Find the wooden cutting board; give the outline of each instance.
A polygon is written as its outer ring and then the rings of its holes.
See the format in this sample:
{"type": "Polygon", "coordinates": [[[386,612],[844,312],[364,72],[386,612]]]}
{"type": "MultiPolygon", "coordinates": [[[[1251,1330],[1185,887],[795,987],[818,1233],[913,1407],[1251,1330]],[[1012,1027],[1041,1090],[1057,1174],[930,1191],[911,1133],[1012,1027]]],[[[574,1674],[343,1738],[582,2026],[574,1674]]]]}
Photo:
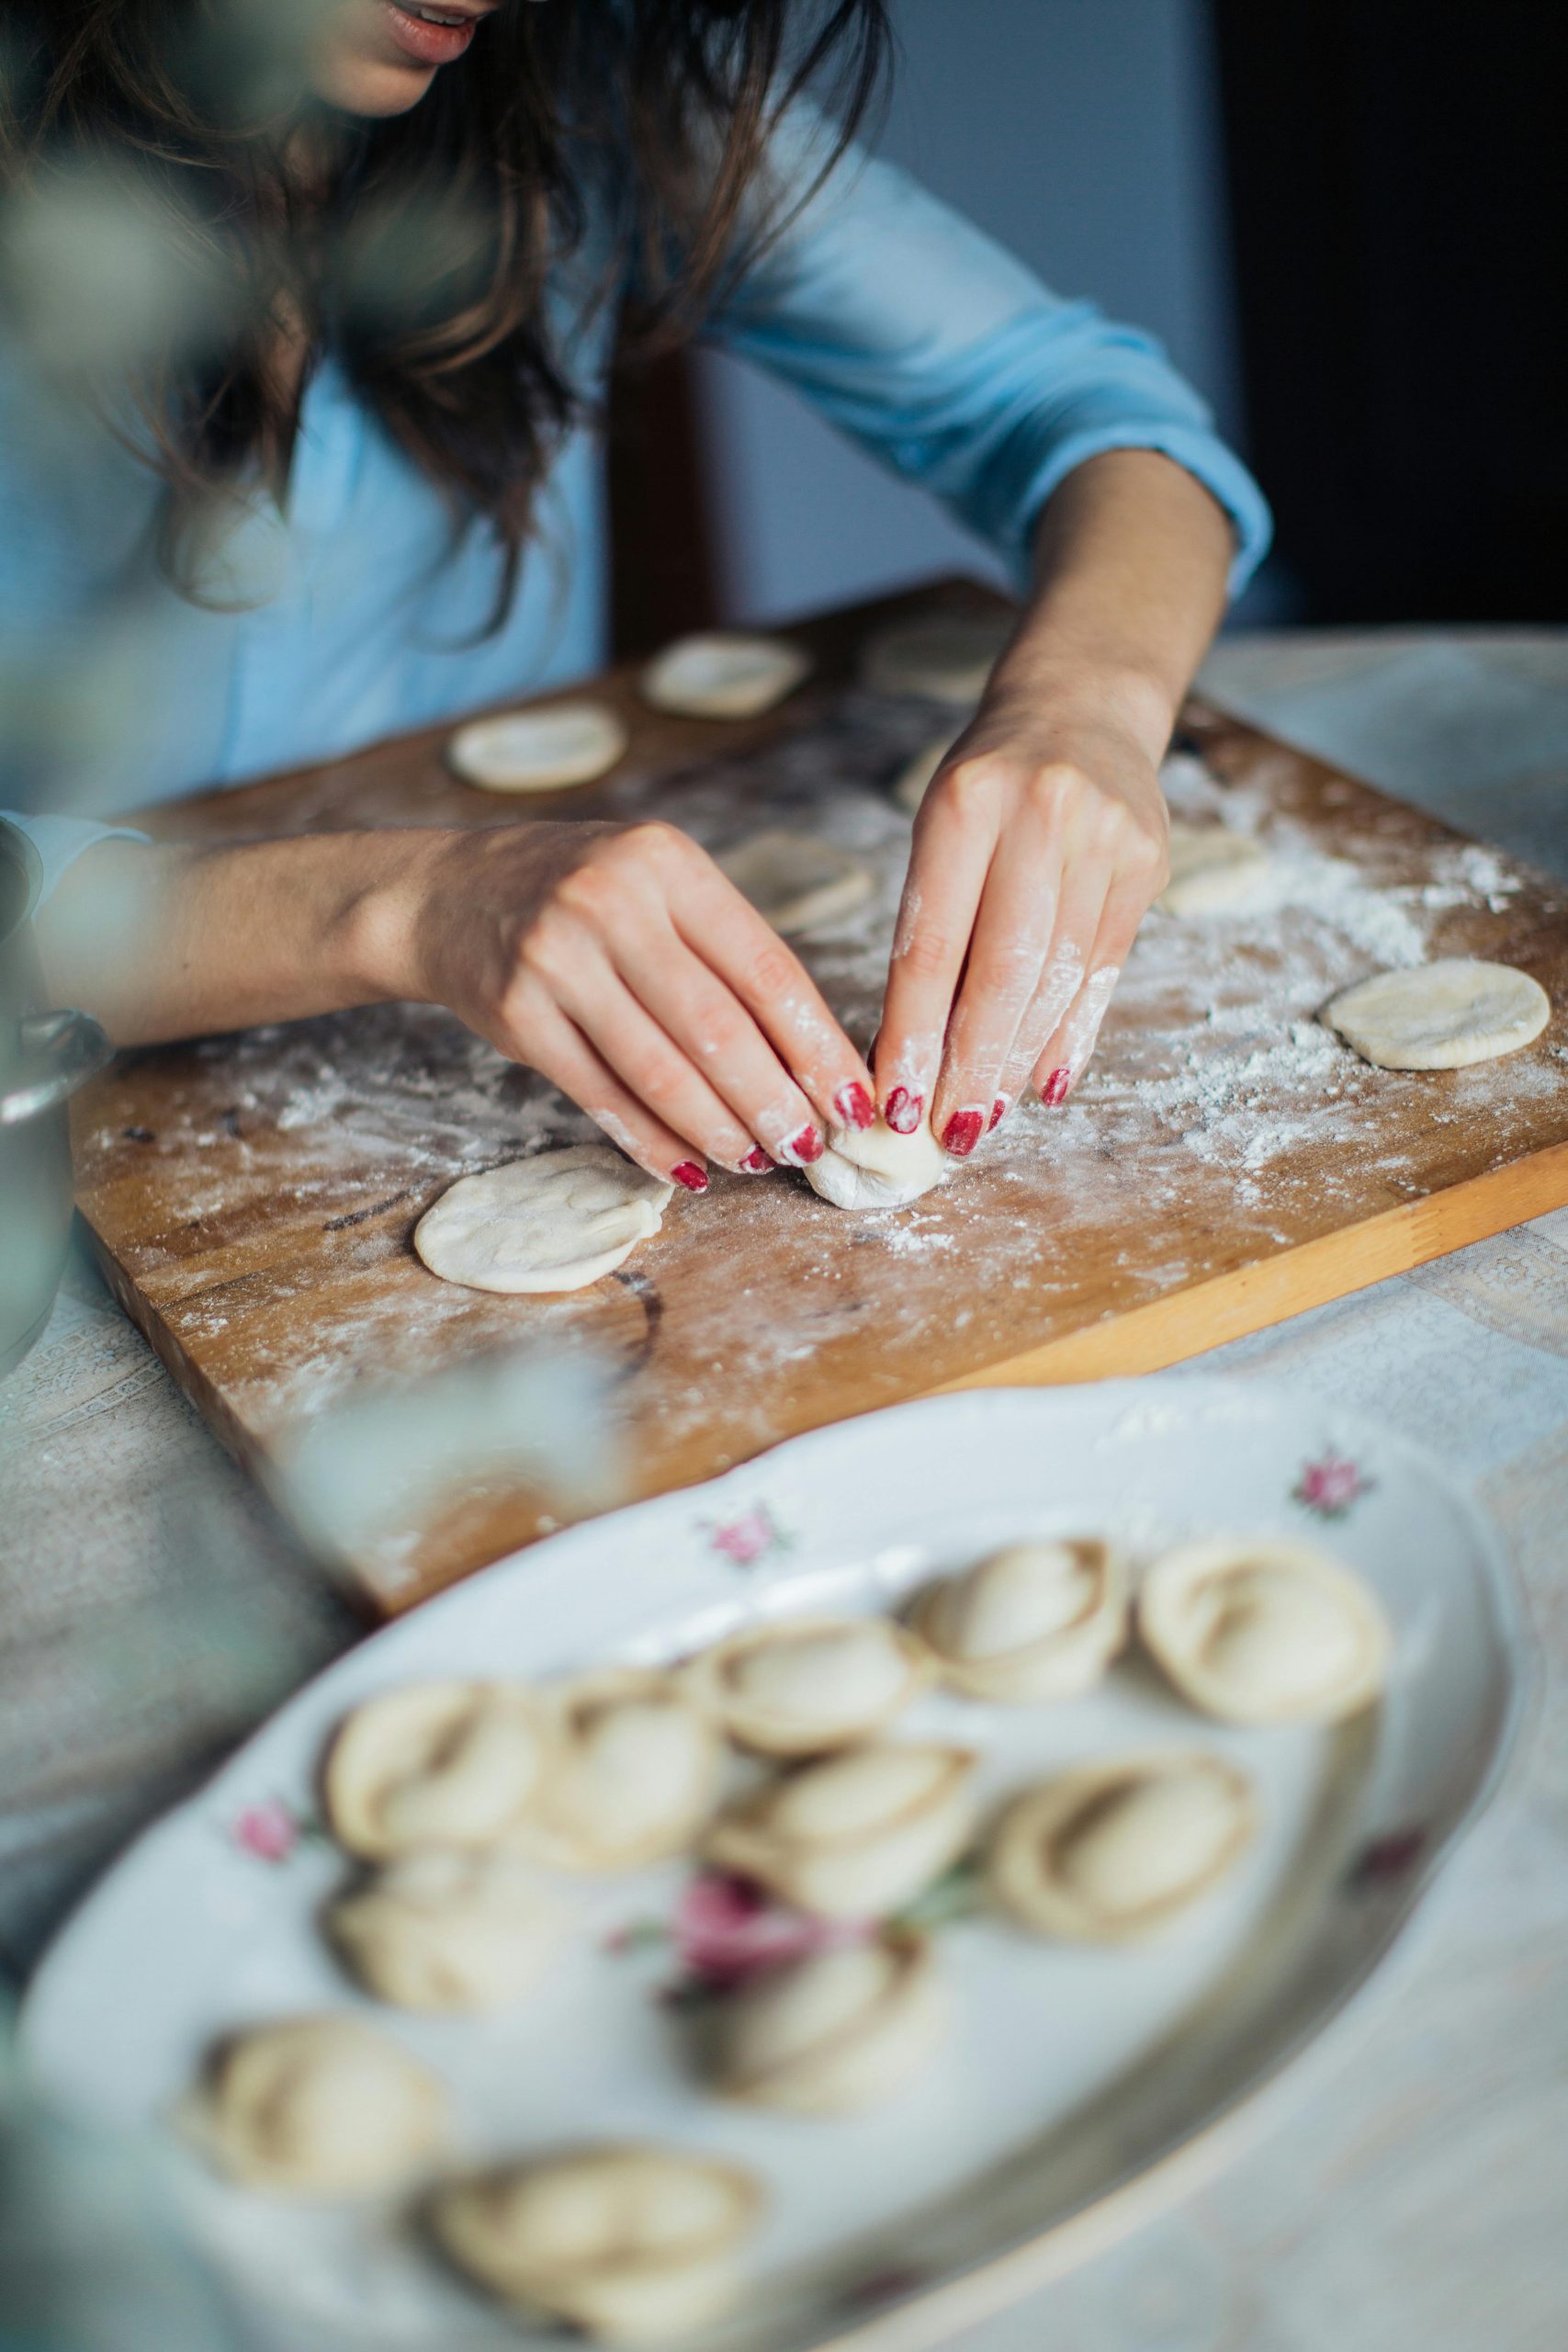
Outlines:
{"type": "MultiPolygon", "coordinates": [[[[1211,710],[1188,719],[1202,760],[1179,763],[1170,786],[1177,807],[1258,831],[1275,862],[1261,910],[1183,923],[1156,910],[1139,936],[1089,1077],[1065,1108],[1021,1105],[950,1186],[896,1216],[855,1216],[819,1202],[795,1175],[716,1179],[707,1197],[674,1199],[661,1231],[615,1276],[569,1298],[503,1300],[435,1282],[410,1248],[417,1216],[457,1174],[591,1132],[570,1104],[431,1008],[385,1007],[123,1057],[76,1107],[79,1208],[108,1282],[219,1435],[290,1506],[276,1475],[298,1431],[348,1400],[528,1342],[565,1350],[589,1343],[615,1363],[628,1497],[699,1480],[801,1430],[940,1387],[1090,1378],[1163,1366],[1568,1202],[1568,890],[1211,710]],[[1398,1075],[1369,1069],[1313,1017],[1337,988],[1381,967],[1458,953],[1517,963],[1549,989],[1558,1017],[1524,1054],[1466,1072],[1398,1075]]],[[[872,628],[917,609],[988,609],[988,592],[954,582],[802,626],[817,675],[780,713],[747,726],[678,720],[642,708],[626,673],[595,684],[632,722],[633,750],[608,780],[530,809],[621,818],[656,809],[717,847],[766,822],[817,828],[865,853],[881,880],[871,909],[805,950],[831,1002],[863,1043],[873,1032],[909,831],[888,785],[942,719],[931,707],[874,696],[853,684],[858,649],[872,628]]],[[[512,810],[451,777],[434,729],[334,764],[158,810],[149,821],[162,835],[207,839],[392,823],[494,823],[512,810]]],[[[349,1583],[375,1611],[392,1612],[540,1532],[552,1498],[505,1477],[350,1544],[349,1583]]]]}

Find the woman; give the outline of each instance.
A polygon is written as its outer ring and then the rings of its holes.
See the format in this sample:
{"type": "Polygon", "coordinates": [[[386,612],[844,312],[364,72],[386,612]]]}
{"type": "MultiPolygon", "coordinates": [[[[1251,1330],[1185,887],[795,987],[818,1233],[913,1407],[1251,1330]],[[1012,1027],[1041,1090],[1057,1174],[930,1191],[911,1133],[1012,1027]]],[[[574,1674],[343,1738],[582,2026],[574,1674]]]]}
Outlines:
{"type": "Polygon", "coordinates": [[[898,174],[851,149],[803,92],[838,68],[851,131],[874,92],[887,30],[883,0],[441,0],[55,1],[23,15],[2,131],[12,325],[0,365],[0,595],[28,708],[79,711],[85,676],[135,681],[114,703],[113,753],[75,746],[75,788],[118,808],[325,756],[592,667],[599,565],[591,424],[619,311],[634,297],[656,338],[693,329],[776,370],[867,447],[938,494],[1016,560],[1027,607],[977,714],[926,797],[918,822],[873,1069],[844,1035],[801,967],[693,842],[666,826],[544,822],[477,831],[389,831],[186,850],[41,822],[52,888],[41,930],[53,988],[137,1043],[400,997],[442,1002],[506,1054],[546,1073],[647,1170],[703,1192],[710,1162],[747,1172],[815,1159],[833,1125],[931,1125],[963,1157],[1028,1085],[1056,1103],[1082,1071],[1126,950],[1165,874],[1166,819],[1156,774],[1180,698],[1234,582],[1256,562],[1268,531],[1260,497],[1154,346],[1066,302],[898,174]],[[62,299],[60,218],[97,222],[97,299],[62,299]],[[145,218],[164,266],[149,297],[121,304],[110,257],[145,218]],[[130,931],[102,914],[115,890],[141,907],[130,931]]]}

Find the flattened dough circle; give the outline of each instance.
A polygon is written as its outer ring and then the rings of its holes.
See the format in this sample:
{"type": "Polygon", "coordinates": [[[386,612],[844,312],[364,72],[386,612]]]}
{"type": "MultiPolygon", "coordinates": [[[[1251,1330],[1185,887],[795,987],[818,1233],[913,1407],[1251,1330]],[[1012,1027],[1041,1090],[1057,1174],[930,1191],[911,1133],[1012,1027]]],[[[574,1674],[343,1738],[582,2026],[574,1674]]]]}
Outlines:
{"type": "Polygon", "coordinates": [[[659,653],[641,673],[640,688],[645,699],[656,707],[681,714],[718,718],[744,718],[771,710],[802,682],[812,667],[809,657],[795,644],[780,639],[735,633],[696,634],[675,640],[659,653]]]}
{"type": "Polygon", "coordinates": [[[1547,994],[1531,977],[1513,967],[1483,961],[1454,958],[1378,974],[1344,990],[1326,1008],[1321,1018],[1373,1066],[1394,1069],[1450,1069],[1511,1054],[1530,1043],[1546,1026],[1552,1010],[1547,994]]]}
{"type": "Polygon", "coordinates": [[[610,707],[592,701],[577,701],[543,709],[511,712],[471,722],[455,732],[446,750],[450,764],[466,781],[490,791],[519,793],[541,792],[589,782],[606,772],[626,752],[629,739],[626,725],[610,707]]]}
{"type": "Polygon", "coordinates": [[[563,1292],[586,1286],[622,1263],[639,1240],[658,1231],[673,1186],[649,1176],[607,1144],[570,1146],[458,1180],[426,1211],[414,1230],[414,1248],[426,1267],[440,1278],[480,1290],[507,1295],[563,1292]]]}
{"type": "Polygon", "coordinates": [[[919,809],[939,769],[958,739],[958,732],[949,730],[931,739],[911,757],[896,780],[893,788],[893,796],[897,804],[912,814],[919,809]]]}
{"type": "Polygon", "coordinates": [[[875,878],[870,868],[848,853],[816,837],[780,831],[761,831],[720,853],[715,862],[777,933],[787,935],[804,933],[840,920],[863,904],[872,895],[875,878]]]}
{"type": "Polygon", "coordinates": [[[1219,825],[1195,825],[1173,819],[1170,827],[1170,878],[1157,903],[1166,913],[1189,918],[1242,905],[1252,896],[1269,863],[1267,854],[1254,840],[1219,825]]]}
{"type": "Polygon", "coordinates": [[[923,1122],[911,1135],[897,1134],[879,1119],[871,1129],[836,1131],[822,1157],[804,1169],[808,1182],[816,1192],[840,1207],[859,1210],[893,1209],[912,1202],[943,1181],[953,1164],[923,1122]]]}
{"type": "Polygon", "coordinates": [[[893,627],[870,639],[861,662],[863,683],[874,691],[897,695],[918,695],[963,708],[979,701],[996,662],[1013,633],[1014,622],[999,616],[932,618],[893,627]]]}

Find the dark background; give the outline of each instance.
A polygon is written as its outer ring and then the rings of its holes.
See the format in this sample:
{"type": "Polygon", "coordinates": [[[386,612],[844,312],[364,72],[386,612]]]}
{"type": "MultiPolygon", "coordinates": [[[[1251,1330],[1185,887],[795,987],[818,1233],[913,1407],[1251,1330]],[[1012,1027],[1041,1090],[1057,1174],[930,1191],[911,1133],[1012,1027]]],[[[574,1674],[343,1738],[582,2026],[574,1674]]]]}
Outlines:
{"type": "MultiPolygon", "coordinates": [[[[1259,473],[1279,515],[1279,549],[1236,616],[1246,624],[1568,619],[1568,0],[894,0],[902,56],[881,147],[1020,253],[1052,284],[1156,331],[1259,473]]],[[[614,436],[617,639],[632,647],[710,618],[763,621],[956,568],[997,575],[993,560],[930,503],[882,476],[780,389],[723,357],[702,355],[622,399],[614,436]]]]}

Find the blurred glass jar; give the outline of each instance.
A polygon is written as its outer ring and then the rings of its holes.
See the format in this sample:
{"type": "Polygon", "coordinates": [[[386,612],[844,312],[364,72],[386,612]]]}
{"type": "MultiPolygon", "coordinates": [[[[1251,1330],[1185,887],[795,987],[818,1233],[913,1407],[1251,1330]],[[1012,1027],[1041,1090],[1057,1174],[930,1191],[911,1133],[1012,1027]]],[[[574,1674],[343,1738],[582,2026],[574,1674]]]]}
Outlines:
{"type": "Polygon", "coordinates": [[[49,2112],[28,2095],[8,2053],[0,2060],[0,2352],[239,2352],[243,2339],[217,2288],[179,2231],[161,2151],[140,2136],[94,2132],[49,2112]]]}
{"type": "Polygon", "coordinates": [[[81,1012],[46,1010],[31,922],[43,875],[33,846],[17,828],[0,820],[0,1377],[18,1363],[44,1326],[63,1269],[72,1216],[73,1188],[67,1107],[71,1094],[109,1059],[110,1047],[98,1023],[81,1012]]]}

